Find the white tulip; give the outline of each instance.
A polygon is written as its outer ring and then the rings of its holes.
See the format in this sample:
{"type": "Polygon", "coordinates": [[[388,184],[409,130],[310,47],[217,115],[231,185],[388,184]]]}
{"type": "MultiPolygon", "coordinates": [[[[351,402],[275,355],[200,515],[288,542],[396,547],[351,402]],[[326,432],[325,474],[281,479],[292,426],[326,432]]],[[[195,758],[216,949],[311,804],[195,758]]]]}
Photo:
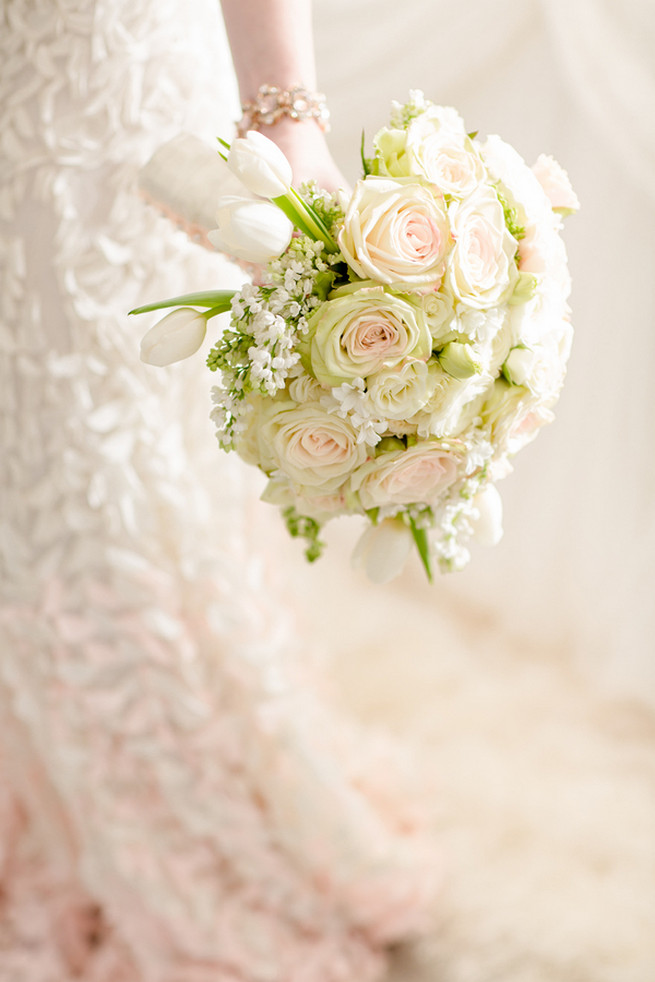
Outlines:
{"type": "Polygon", "coordinates": [[[395,519],[387,519],[376,525],[369,526],[360,538],[352,555],[352,564],[356,567],[363,567],[369,579],[376,584],[387,583],[401,573],[412,547],[413,541],[411,531],[402,521],[395,519]]]}
{"type": "Polygon", "coordinates": [[[194,354],[203,343],[206,332],[206,317],[197,311],[187,307],[182,307],[174,310],[156,324],[146,333],[141,342],[140,355],[142,361],[153,366],[162,367],[184,359],[194,354]]]}
{"type": "Polygon", "coordinates": [[[478,517],[473,523],[474,528],[473,537],[476,542],[484,546],[495,546],[503,536],[502,519],[503,510],[501,497],[495,485],[489,484],[475,496],[474,503],[478,513],[478,517]]]}
{"type": "Polygon", "coordinates": [[[277,145],[258,131],[248,131],[246,137],[234,139],[227,157],[228,167],[251,192],[264,198],[274,198],[287,194],[292,182],[292,168],[287,158],[277,145]]]}
{"type": "Polygon", "coordinates": [[[208,233],[209,239],[216,248],[238,259],[261,264],[281,254],[289,246],[294,226],[277,206],[268,202],[229,196],[220,199],[216,217],[218,229],[208,233]]]}

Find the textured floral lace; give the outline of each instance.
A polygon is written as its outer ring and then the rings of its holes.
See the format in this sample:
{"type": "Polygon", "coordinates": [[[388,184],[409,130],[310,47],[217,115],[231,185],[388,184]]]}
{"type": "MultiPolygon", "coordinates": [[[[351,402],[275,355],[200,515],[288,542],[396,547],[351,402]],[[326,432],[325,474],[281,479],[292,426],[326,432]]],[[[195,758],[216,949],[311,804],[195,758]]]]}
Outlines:
{"type": "Polygon", "coordinates": [[[135,175],[159,144],[185,128],[206,136],[226,131],[235,102],[213,4],[139,0],[6,0],[0,14],[0,147],[4,159],[0,192],[0,380],[3,606],[0,616],[0,734],[1,822],[0,979],[4,982],[46,982],[67,972],[95,980],[173,982],[325,982],[375,977],[384,964],[384,947],[416,928],[432,892],[432,865],[415,815],[394,783],[402,778],[388,751],[337,720],[306,667],[253,536],[252,491],[238,461],[219,457],[212,439],[202,362],[157,372],[138,363],[137,340],[143,329],[124,315],[136,303],[218,282],[239,283],[239,271],[188,242],[138,197],[135,175]]]}

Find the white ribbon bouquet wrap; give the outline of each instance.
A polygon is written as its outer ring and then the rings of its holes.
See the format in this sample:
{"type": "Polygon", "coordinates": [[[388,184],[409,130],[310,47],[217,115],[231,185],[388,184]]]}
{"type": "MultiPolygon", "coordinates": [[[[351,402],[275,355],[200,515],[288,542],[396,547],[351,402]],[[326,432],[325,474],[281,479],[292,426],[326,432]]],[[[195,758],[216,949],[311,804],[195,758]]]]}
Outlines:
{"type": "Polygon", "coordinates": [[[133,311],[176,308],[143,338],[142,358],[159,366],[194,353],[202,343],[209,318],[231,310],[231,321],[210,352],[207,365],[217,375],[212,416],[222,450],[233,451],[268,475],[263,499],[280,507],[291,534],[305,537],[310,561],[320,555],[322,525],[338,515],[363,515],[370,522],[354,554],[375,581],[396,576],[414,545],[430,579],[435,559],[443,570],[460,569],[469,559],[468,543],[474,538],[492,544],[500,538],[502,510],[496,482],[510,471],[512,458],[550,419],[564,380],[572,338],[566,253],[560,233],[563,215],[576,211],[579,204],[563,169],[543,154],[531,170],[515,150],[495,135],[483,141],[467,130],[455,109],[434,105],[414,91],[405,105],[393,103],[390,124],[374,136],[372,157],[362,159],[364,172],[350,196],[329,194],[312,185],[293,189],[290,165],[278,148],[257,131],[223,146],[228,166],[252,196],[221,200],[212,244],[240,259],[266,265],[261,281],[236,291],[215,290],[151,304],[133,311]]]}

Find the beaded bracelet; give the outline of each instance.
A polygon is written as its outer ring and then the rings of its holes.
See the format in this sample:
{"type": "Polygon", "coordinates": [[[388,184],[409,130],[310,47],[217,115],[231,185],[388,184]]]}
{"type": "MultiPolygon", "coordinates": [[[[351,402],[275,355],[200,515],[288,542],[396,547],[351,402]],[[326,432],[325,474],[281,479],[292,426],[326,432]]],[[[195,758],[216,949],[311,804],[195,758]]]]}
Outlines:
{"type": "Polygon", "coordinates": [[[237,126],[237,134],[241,137],[249,130],[257,130],[264,125],[275,125],[284,115],[296,121],[315,119],[323,133],[329,131],[329,114],[323,94],[311,92],[299,85],[286,90],[270,85],[262,85],[258,91],[256,99],[243,104],[242,109],[243,115],[237,126]]]}

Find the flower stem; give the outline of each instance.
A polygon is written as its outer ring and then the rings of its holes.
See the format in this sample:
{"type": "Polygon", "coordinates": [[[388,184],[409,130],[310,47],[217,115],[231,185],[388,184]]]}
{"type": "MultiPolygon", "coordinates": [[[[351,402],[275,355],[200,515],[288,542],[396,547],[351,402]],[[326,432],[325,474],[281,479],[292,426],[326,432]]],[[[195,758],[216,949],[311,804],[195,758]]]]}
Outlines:
{"type": "Polygon", "coordinates": [[[139,314],[170,307],[191,306],[210,308],[214,311],[212,315],[230,310],[231,301],[237,290],[219,290],[217,291],[206,291],[187,294],[141,306],[131,310],[129,314],[139,314]]]}
{"type": "Polygon", "coordinates": [[[338,247],[324,223],[313,207],[303,200],[294,188],[290,187],[286,194],[272,199],[273,203],[277,205],[299,230],[314,240],[323,242],[328,252],[338,252],[338,247]]]}
{"type": "Polygon", "coordinates": [[[409,523],[413,538],[427,577],[429,583],[433,583],[433,576],[431,564],[429,542],[427,531],[417,527],[415,520],[409,516],[409,523]]]}

